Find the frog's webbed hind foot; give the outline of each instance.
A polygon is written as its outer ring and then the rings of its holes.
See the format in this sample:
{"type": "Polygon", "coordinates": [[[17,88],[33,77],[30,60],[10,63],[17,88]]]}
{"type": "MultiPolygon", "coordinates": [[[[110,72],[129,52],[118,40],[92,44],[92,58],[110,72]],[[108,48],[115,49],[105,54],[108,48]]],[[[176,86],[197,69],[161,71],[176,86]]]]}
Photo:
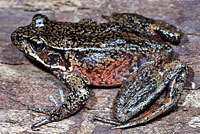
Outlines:
{"type": "Polygon", "coordinates": [[[112,125],[116,125],[117,126],[122,124],[116,121],[117,120],[102,118],[104,117],[94,116],[93,119],[95,121],[99,121],[105,123],[111,124],[112,125]]]}

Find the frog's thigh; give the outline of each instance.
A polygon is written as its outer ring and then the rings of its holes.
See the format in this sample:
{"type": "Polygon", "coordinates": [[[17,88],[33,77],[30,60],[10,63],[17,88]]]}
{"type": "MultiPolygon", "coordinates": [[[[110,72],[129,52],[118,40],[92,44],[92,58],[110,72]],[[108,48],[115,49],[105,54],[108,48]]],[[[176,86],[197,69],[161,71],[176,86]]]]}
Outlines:
{"type": "MultiPolygon", "coordinates": [[[[180,89],[183,89],[183,87],[185,80],[185,76],[187,72],[187,68],[187,67],[183,65],[182,67],[184,68],[182,71],[182,68],[179,68],[180,70],[173,78],[169,83],[168,93],[166,97],[159,105],[154,107],[142,115],[139,119],[132,122],[117,126],[112,128],[112,129],[121,128],[125,128],[138,125],[138,124],[142,124],[147,122],[162,114],[163,114],[169,111],[176,105],[178,100],[180,97],[180,89]],[[185,68],[186,70],[184,70],[185,68]]],[[[170,73],[169,74],[170,76],[170,73]]]]}
{"type": "MultiPolygon", "coordinates": [[[[131,17],[132,22],[131,20],[132,23],[138,25],[138,23],[144,27],[152,32],[157,34],[160,35],[161,38],[170,42],[173,44],[175,44],[179,43],[181,38],[183,34],[183,32],[179,29],[174,26],[163,21],[151,19],[143,16],[142,15],[134,14],[128,14],[128,17],[123,17],[123,19],[130,18],[126,21],[131,21],[129,20],[131,17]]],[[[112,16],[117,18],[117,16],[116,15],[112,16]]]]}

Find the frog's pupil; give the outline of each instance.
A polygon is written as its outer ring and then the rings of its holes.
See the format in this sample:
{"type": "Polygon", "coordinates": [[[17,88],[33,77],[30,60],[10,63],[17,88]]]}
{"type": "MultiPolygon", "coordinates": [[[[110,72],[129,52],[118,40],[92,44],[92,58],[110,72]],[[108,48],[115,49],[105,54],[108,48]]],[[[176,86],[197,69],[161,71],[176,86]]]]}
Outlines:
{"type": "Polygon", "coordinates": [[[36,48],[41,47],[41,46],[40,42],[34,42],[34,44],[36,48]]]}
{"type": "Polygon", "coordinates": [[[34,38],[30,40],[30,44],[31,48],[34,52],[40,52],[44,51],[44,50],[46,47],[46,45],[44,41],[39,38],[34,38]]]}

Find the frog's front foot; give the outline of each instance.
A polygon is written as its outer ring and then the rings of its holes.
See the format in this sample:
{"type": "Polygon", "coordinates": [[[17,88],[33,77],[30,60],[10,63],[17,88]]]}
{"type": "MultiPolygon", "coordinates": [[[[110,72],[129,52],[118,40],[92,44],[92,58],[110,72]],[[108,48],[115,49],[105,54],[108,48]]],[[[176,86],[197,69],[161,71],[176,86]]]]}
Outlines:
{"type": "Polygon", "coordinates": [[[84,106],[89,96],[89,92],[88,88],[83,80],[75,74],[67,74],[65,77],[65,81],[68,85],[66,86],[70,89],[70,93],[65,97],[62,89],[60,87],[59,92],[61,97],[59,105],[57,102],[51,94],[49,96],[50,99],[56,107],[56,108],[52,110],[48,110],[40,108],[37,108],[33,106],[27,106],[27,109],[38,112],[43,113],[49,115],[47,118],[31,126],[33,127],[30,128],[34,129],[42,125],[56,121],[57,121],[68,118],[68,117],[77,112],[84,106]]]}
{"type": "Polygon", "coordinates": [[[58,103],[55,99],[52,94],[49,94],[49,98],[52,103],[57,107],[63,104],[63,103],[65,99],[65,98],[62,88],[59,88],[60,100],[60,104],[58,104],[58,103]]]}
{"type": "MultiPolygon", "coordinates": [[[[58,103],[55,99],[52,94],[49,94],[49,98],[52,103],[53,103],[55,107],[58,107],[62,105],[65,99],[65,98],[62,88],[59,88],[60,100],[60,104],[58,104],[58,103]]],[[[44,109],[42,108],[38,108],[34,106],[30,105],[27,105],[26,108],[27,110],[31,110],[36,112],[43,113],[49,115],[50,115],[51,111],[51,110],[44,109]]]]}
{"type": "MultiPolygon", "coordinates": [[[[54,118],[51,117],[52,113],[53,114],[55,110],[53,109],[54,110],[49,110],[41,108],[38,108],[34,106],[29,105],[27,106],[26,107],[27,110],[31,110],[36,112],[43,113],[51,116],[47,118],[31,126],[32,129],[36,129],[35,128],[40,126],[54,121],[54,118]]],[[[64,103],[65,99],[65,98],[62,88],[59,88],[60,100],[60,104],[56,101],[52,94],[49,94],[49,98],[52,103],[53,103],[55,107],[59,108],[64,103]]]]}
{"type": "Polygon", "coordinates": [[[47,110],[42,108],[38,108],[34,106],[26,106],[27,111],[28,110],[31,110],[36,112],[43,113],[49,115],[50,115],[50,117],[47,118],[38,122],[31,126],[31,130],[32,128],[33,130],[38,127],[39,127],[39,126],[55,121],[50,118],[52,116],[51,115],[53,112],[53,110],[47,110]]]}

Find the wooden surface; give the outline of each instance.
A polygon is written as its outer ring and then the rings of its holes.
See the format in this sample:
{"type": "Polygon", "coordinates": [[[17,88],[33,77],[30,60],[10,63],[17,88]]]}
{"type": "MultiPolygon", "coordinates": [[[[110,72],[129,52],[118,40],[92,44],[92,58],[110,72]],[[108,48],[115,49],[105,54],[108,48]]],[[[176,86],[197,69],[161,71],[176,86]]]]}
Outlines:
{"type": "MultiPolygon", "coordinates": [[[[53,93],[58,100],[58,88],[66,89],[64,85],[52,75],[46,71],[34,65],[20,52],[11,44],[10,35],[17,27],[29,24],[34,14],[39,13],[45,14],[51,19],[55,19],[61,21],[67,21],[76,22],[84,18],[93,18],[100,22],[106,22],[100,15],[108,15],[114,12],[122,12],[137,13],[151,18],[163,20],[180,28],[186,33],[200,33],[200,0],[194,0],[190,1],[186,0],[134,0],[94,0],[70,0],[66,1],[62,0],[51,0],[51,2],[46,0],[0,0],[0,130],[2,134],[6,133],[56,133],[79,134],[145,134],[158,133],[167,134],[176,133],[184,134],[188,133],[195,134],[200,133],[200,90],[184,90],[181,100],[179,101],[178,108],[174,111],[145,125],[123,130],[110,130],[111,125],[92,121],[93,115],[98,115],[111,118],[112,116],[111,109],[113,100],[116,94],[118,89],[92,89],[90,98],[85,108],[75,115],[67,119],[40,127],[40,131],[31,131],[30,125],[46,117],[44,115],[25,110],[25,105],[33,105],[45,108],[53,108],[48,98],[49,93],[53,93]]],[[[186,35],[181,43],[183,45],[174,47],[175,55],[189,64],[189,72],[188,81],[186,86],[191,86],[191,81],[196,87],[200,86],[200,36],[186,35]]]]}

